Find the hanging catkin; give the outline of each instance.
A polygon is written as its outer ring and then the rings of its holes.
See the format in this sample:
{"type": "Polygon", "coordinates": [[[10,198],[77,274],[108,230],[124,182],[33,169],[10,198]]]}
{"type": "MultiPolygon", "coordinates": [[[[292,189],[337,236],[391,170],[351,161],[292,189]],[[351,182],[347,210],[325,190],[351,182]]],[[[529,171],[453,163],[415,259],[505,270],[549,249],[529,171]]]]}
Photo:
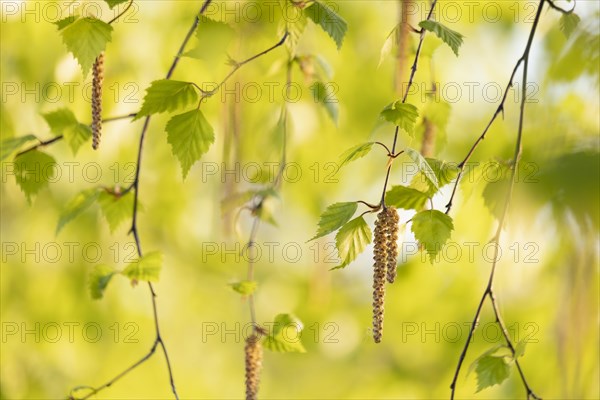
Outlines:
{"type": "Polygon", "coordinates": [[[99,147],[102,127],[102,88],[104,76],[104,52],[102,52],[96,59],[93,65],[93,75],[92,98],[92,131],[93,141],[92,146],[95,151],[99,147]]]}
{"type": "Polygon", "coordinates": [[[391,207],[387,208],[388,216],[387,223],[388,221],[388,228],[387,232],[388,236],[387,247],[387,281],[392,284],[395,280],[397,272],[397,266],[398,248],[397,244],[399,227],[398,228],[399,217],[395,208],[391,207]]]}
{"type": "Polygon", "coordinates": [[[245,352],[245,357],[246,399],[249,400],[256,400],[257,398],[262,360],[262,349],[259,338],[255,333],[246,339],[245,352]]]}
{"type": "Polygon", "coordinates": [[[387,256],[387,248],[388,240],[387,236],[388,226],[388,211],[385,209],[379,213],[375,223],[374,236],[374,264],[373,287],[373,336],[376,343],[381,341],[383,327],[384,311],[385,284],[386,278],[387,256]]]}

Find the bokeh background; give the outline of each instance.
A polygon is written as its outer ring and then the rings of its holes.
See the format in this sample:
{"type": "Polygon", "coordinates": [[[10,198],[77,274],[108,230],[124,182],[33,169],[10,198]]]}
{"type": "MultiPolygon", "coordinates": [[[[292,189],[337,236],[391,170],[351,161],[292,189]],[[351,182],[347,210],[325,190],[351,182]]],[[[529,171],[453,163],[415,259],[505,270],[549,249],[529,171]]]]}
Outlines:
{"type": "MultiPolygon", "coordinates": [[[[378,201],[387,158],[378,149],[333,175],[339,154],[351,146],[373,139],[391,143],[393,127],[376,123],[380,109],[398,97],[394,89],[394,51],[378,67],[381,45],[398,20],[397,1],[338,1],[337,8],[350,27],[340,51],[321,29],[309,23],[297,52],[322,56],[331,65],[340,108],[337,126],[313,99],[303,75],[296,66],[291,77],[301,88],[301,99],[289,105],[293,128],[289,135],[288,161],[295,163],[272,205],[277,227],[262,223],[256,240],[264,252],[256,267],[258,320],[269,323],[277,313],[294,313],[303,323],[306,354],[265,353],[260,394],[266,399],[413,398],[448,398],[450,381],[491,266],[482,250],[495,230],[494,200],[502,202],[503,193],[476,169],[459,188],[458,200],[451,214],[456,225],[452,238],[462,253],[448,254],[433,266],[420,254],[402,256],[397,283],[387,288],[384,342],[374,346],[371,335],[371,248],[344,270],[328,271],[336,265],[332,235],[311,243],[320,212],[335,201],[378,201]],[[277,243],[271,258],[267,246],[277,243]]],[[[524,135],[523,175],[519,180],[501,244],[503,252],[495,285],[503,317],[514,339],[529,341],[521,364],[533,389],[544,398],[592,399],[600,397],[598,248],[599,200],[599,2],[579,1],[576,8],[582,23],[568,40],[559,29],[559,13],[544,10],[533,47],[524,135]]],[[[113,279],[102,300],[91,300],[87,279],[95,263],[124,268],[134,249],[127,222],[112,234],[95,205],[56,236],[55,229],[62,206],[79,191],[101,184],[112,186],[130,182],[141,122],[106,123],[101,151],[93,152],[86,144],[75,157],[64,142],[43,149],[57,159],[62,176],[29,205],[10,172],[9,161],[2,164],[1,370],[0,398],[63,399],[75,385],[100,385],[147,352],[154,338],[150,299],[144,284],[133,288],[126,279],[113,279]]],[[[241,398],[244,392],[243,331],[249,320],[247,305],[227,284],[245,278],[247,262],[230,251],[245,244],[252,219],[244,213],[235,227],[232,214],[222,217],[221,200],[233,193],[253,188],[253,166],[279,160],[279,142],[273,134],[284,95],[286,49],[281,48],[241,69],[225,88],[231,93],[239,81],[241,98],[215,96],[202,106],[216,133],[216,142],[185,180],[163,132],[168,115],[153,118],[145,147],[140,192],[143,209],[138,219],[143,249],[163,251],[164,264],[157,290],[162,332],[169,350],[180,395],[184,398],[241,398]],[[221,176],[239,162],[239,175],[221,176]],[[250,101],[256,87],[262,88],[258,101],[250,101]],[[207,252],[207,242],[223,251],[207,252]],[[268,85],[275,85],[274,98],[269,98],[268,85]]],[[[466,36],[458,58],[432,35],[426,35],[426,52],[416,76],[417,93],[408,98],[421,109],[449,110],[445,127],[438,129],[435,158],[459,163],[494,112],[499,100],[495,88],[503,88],[525,45],[537,1],[441,1],[439,20],[466,36]],[[440,99],[423,99],[432,79],[440,84],[440,99]]],[[[1,76],[2,85],[1,138],[30,134],[53,137],[40,114],[69,106],[81,121],[90,121],[90,77],[85,77],[56,32],[53,2],[2,1],[1,76]]],[[[139,110],[148,83],[164,76],[201,3],[197,1],[152,1],[137,1],[132,14],[118,22],[106,53],[104,116],[118,116],[139,110]]],[[[276,3],[261,2],[262,18],[255,19],[256,2],[218,2],[207,16],[231,23],[237,38],[229,53],[235,59],[243,59],[277,42],[279,17],[276,3]]],[[[465,372],[472,360],[501,340],[488,303],[459,380],[458,398],[524,398],[524,390],[515,369],[504,383],[476,394],[476,376],[465,372]]],[[[163,356],[159,354],[97,398],[171,398],[163,356]]],[[[518,119],[518,96],[513,90],[506,104],[505,119],[498,119],[471,161],[482,163],[502,162],[512,157],[518,119]]],[[[230,69],[224,62],[184,58],[173,78],[201,83],[219,81],[230,69]]],[[[407,159],[397,161],[392,177],[393,184],[407,183],[407,159]]],[[[402,134],[398,146],[420,148],[420,127],[414,139],[402,134]]],[[[445,206],[451,189],[447,186],[433,200],[437,210],[445,206]]],[[[418,2],[413,24],[426,17],[427,3],[418,2]]],[[[411,212],[402,212],[401,221],[410,221],[411,212]]],[[[403,241],[415,242],[408,228],[403,241]]],[[[103,20],[112,14],[103,5],[103,20]]]]}

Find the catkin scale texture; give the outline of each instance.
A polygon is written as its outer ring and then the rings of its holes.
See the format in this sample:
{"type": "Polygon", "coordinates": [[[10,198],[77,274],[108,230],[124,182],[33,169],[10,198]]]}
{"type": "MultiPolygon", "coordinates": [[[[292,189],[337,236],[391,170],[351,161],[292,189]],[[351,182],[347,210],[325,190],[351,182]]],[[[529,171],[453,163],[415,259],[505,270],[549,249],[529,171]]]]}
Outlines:
{"type": "Polygon", "coordinates": [[[388,217],[387,210],[385,209],[379,213],[375,223],[374,236],[374,249],[373,296],[373,336],[376,343],[381,341],[383,329],[385,288],[387,260],[387,233],[388,225],[387,221],[388,217]]]}
{"type": "Polygon", "coordinates": [[[387,281],[392,284],[395,280],[397,272],[397,268],[398,248],[397,244],[399,228],[398,221],[399,223],[399,217],[395,208],[390,207],[387,208],[388,216],[387,223],[388,221],[387,238],[387,256],[386,260],[387,268],[387,281]]]}
{"type": "Polygon", "coordinates": [[[96,59],[93,65],[92,100],[92,139],[93,141],[92,146],[94,150],[98,149],[100,142],[102,126],[102,89],[104,77],[104,52],[102,52],[96,59]]]}
{"type": "Polygon", "coordinates": [[[258,336],[254,334],[246,338],[245,353],[245,374],[246,396],[246,400],[256,400],[257,398],[260,378],[260,372],[262,364],[262,347],[258,336]]]}

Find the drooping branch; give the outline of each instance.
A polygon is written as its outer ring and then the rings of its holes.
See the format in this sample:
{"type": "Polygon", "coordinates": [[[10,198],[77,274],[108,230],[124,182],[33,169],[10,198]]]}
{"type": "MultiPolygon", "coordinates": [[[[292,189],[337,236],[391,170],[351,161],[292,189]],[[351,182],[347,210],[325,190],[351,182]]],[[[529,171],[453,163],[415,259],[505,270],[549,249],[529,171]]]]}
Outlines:
{"type": "MultiPolygon", "coordinates": [[[[510,86],[519,66],[523,64],[522,87],[518,129],[514,155],[512,161],[512,167],[509,186],[506,195],[503,211],[500,217],[495,235],[493,239],[495,244],[493,260],[487,285],[481,298],[471,325],[467,339],[460,356],[451,385],[451,399],[454,399],[458,377],[480,317],[483,305],[488,297],[492,305],[496,320],[501,330],[507,346],[510,350],[521,379],[526,391],[528,399],[539,399],[528,384],[517,357],[516,351],[499,311],[497,300],[495,296],[493,285],[498,262],[499,242],[508,212],[514,188],[515,178],[522,152],[522,143],[525,107],[527,99],[527,85],[529,61],[533,41],[543,8],[545,0],[540,1],[523,55],[518,61],[509,81],[510,86]]],[[[483,140],[485,133],[497,115],[502,111],[506,94],[484,133],[476,142],[467,156],[466,161],[470,157],[476,145],[483,140]]]]}
{"type": "MultiPolygon", "coordinates": [[[[170,386],[175,399],[179,399],[171,364],[167,349],[160,331],[158,312],[156,299],[157,295],[152,283],[148,282],[148,286],[151,297],[154,324],[155,328],[155,339],[149,352],[137,362],[117,375],[106,383],[97,387],[92,389],[90,393],[82,399],[86,399],[109,387],[114,383],[141,365],[153,356],[158,346],[160,346],[163,352],[167,366],[170,386]]],[[[134,181],[130,188],[134,190],[134,196],[131,227],[129,232],[133,235],[135,242],[138,256],[142,258],[143,254],[137,223],[139,195],[139,187],[143,149],[144,142],[151,118],[151,116],[147,116],[144,121],[139,141],[135,175],[134,181]]],[[[212,0],[205,0],[186,36],[181,45],[177,54],[166,75],[166,79],[170,79],[173,74],[184,51],[194,32],[197,28],[200,21],[200,17],[205,11],[212,0]]]]}

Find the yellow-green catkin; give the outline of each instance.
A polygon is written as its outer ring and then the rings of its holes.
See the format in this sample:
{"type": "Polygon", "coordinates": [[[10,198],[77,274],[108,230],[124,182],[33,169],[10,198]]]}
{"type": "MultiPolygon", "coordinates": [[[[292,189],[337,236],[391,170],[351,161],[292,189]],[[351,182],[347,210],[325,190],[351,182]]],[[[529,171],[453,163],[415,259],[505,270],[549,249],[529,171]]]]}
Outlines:
{"type": "Polygon", "coordinates": [[[388,225],[387,230],[387,259],[386,257],[387,280],[390,284],[394,282],[397,274],[397,268],[398,248],[397,244],[399,228],[398,221],[399,223],[399,217],[395,208],[389,207],[387,210],[388,216],[387,221],[388,225]]]}
{"type": "Polygon", "coordinates": [[[102,89],[104,77],[104,52],[102,52],[96,59],[93,65],[92,100],[92,139],[93,141],[92,146],[94,150],[98,149],[100,142],[102,126],[102,89]]]}
{"type": "Polygon", "coordinates": [[[246,339],[245,352],[245,375],[246,397],[247,400],[256,400],[258,393],[260,377],[260,372],[262,364],[262,347],[260,343],[260,338],[255,333],[246,339]]]}
{"type": "Polygon", "coordinates": [[[379,213],[375,223],[374,236],[374,257],[373,294],[373,336],[376,343],[381,341],[383,329],[385,289],[386,278],[388,243],[388,211],[385,209],[379,213]]]}

